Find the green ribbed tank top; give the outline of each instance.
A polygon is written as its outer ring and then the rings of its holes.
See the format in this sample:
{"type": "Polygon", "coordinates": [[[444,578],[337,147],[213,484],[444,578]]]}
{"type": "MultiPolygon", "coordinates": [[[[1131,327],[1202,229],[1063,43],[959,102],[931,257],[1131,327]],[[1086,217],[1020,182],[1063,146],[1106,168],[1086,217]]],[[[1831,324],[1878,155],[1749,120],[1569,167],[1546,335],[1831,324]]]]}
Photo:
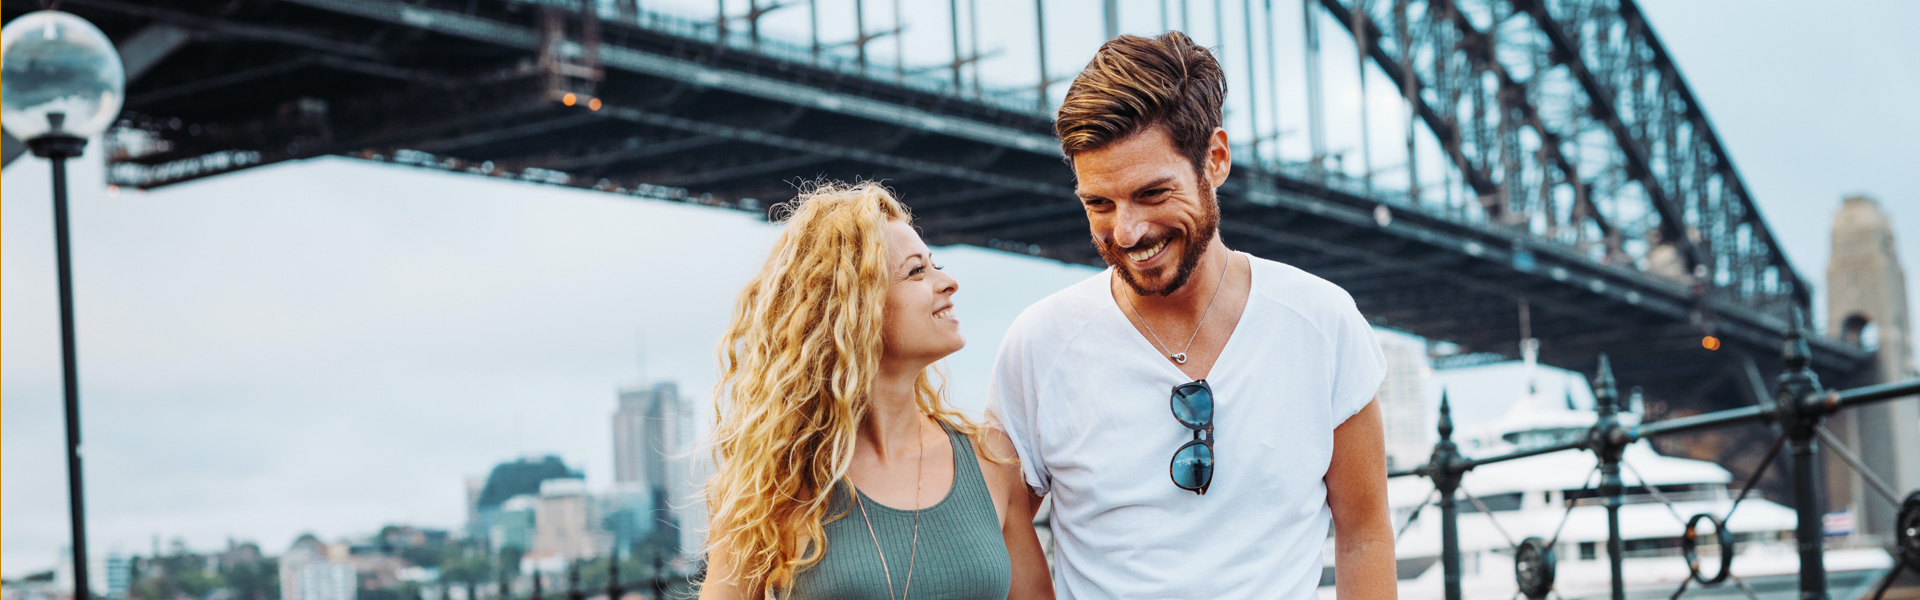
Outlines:
{"type": "MultiPolygon", "coordinates": [[[[914,558],[911,597],[916,600],[1006,600],[1012,581],[1010,560],[993,503],[969,438],[947,428],[954,461],[954,480],[946,498],[920,512],[918,555],[914,558]]],[[[835,485],[828,515],[846,515],[825,525],[826,551],[820,562],[796,574],[793,585],[779,597],[783,600],[889,600],[886,575],[875,549],[875,536],[884,550],[896,595],[905,592],[913,539],[914,511],[890,508],[860,494],[873,526],[871,534],[847,491],[852,487],[844,480],[835,485]]]]}

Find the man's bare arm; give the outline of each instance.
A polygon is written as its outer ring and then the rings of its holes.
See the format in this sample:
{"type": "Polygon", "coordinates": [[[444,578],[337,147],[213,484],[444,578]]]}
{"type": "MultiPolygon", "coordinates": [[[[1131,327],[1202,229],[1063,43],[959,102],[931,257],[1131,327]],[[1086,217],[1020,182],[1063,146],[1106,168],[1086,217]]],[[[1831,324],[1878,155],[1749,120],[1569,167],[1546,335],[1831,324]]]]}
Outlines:
{"type": "Polygon", "coordinates": [[[1325,479],[1335,535],[1336,592],[1338,600],[1396,600],[1397,588],[1393,534],[1387,502],[1384,433],[1381,411],[1376,399],[1335,429],[1332,457],[1325,479]]]}

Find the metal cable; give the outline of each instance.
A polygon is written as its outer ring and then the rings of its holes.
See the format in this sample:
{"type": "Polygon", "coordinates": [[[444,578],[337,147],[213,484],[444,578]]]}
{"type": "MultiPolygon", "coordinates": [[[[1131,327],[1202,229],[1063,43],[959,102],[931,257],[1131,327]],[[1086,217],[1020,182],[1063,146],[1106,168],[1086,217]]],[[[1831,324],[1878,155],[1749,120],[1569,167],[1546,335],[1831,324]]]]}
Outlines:
{"type": "MultiPolygon", "coordinates": [[[[1786,438],[1784,434],[1775,439],[1765,457],[1748,480],[1730,507],[1726,517],[1720,522],[1724,523],[1729,520],[1741,501],[1747,496],[1779,452],[1786,438]]],[[[1689,520],[1682,516],[1669,498],[1628,462],[1623,460],[1619,463],[1627,467],[1647,490],[1665,505],[1671,514],[1684,525],[1689,520]]],[[[1751,600],[1760,600],[1754,591],[1740,577],[1727,573],[1751,600]]],[[[1690,575],[1680,586],[1671,598],[1677,600],[1686,592],[1694,577],[1690,575]]],[[[1722,548],[1721,552],[1732,552],[1733,548],[1722,548]]]]}
{"type": "Polygon", "coordinates": [[[1835,434],[1822,425],[1815,425],[1815,431],[1831,450],[1860,475],[1862,479],[1883,496],[1896,507],[1900,506],[1902,501],[1889,485],[1876,474],[1865,466],[1862,460],[1842,443],[1835,434]]]}
{"type": "Polygon", "coordinates": [[[1895,564],[1888,572],[1876,588],[1875,592],[1872,596],[1872,600],[1882,600],[1886,592],[1899,577],[1907,565],[1904,561],[1895,564]]]}
{"type": "Polygon", "coordinates": [[[1761,600],[1753,588],[1742,579],[1736,575],[1731,577],[1737,586],[1752,600],[1761,600]]]}
{"type": "Polygon", "coordinates": [[[1518,545],[1498,523],[1491,510],[1474,495],[1463,487],[1459,489],[1475,506],[1482,513],[1487,515],[1490,523],[1496,531],[1500,533],[1510,547],[1517,549],[1518,545]]]}
{"type": "Polygon", "coordinates": [[[1670,600],[1677,600],[1682,597],[1689,587],[1693,580],[1691,576],[1683,579],[1681,584],[1670,598],[1670,600]]]}
{"type": "Polygon", "coordinates": [[[1777,456],[1787,438],[1786,434],[1782,433],[1773,442],[1765,457],[1758,465],[1740,492],[1735,498],[1726,515],[1721,521],[1725,522],[1730,521],[1731,515],[1738,507],[1740,503],[1749,493],[1777,456]]]}
{"type": "Polygon", "coordinates": [[[1396,534],[1394,539],[1396,544],[1417,520],[1421,512],[1428,506],[1438,493],[1437,487],[1427,495],[1425,499],[1412,511],[1407,520],[1396,534]]]}
{"type": "MultiPolygon", "coordinates": [[[[1563,518],[1557,526],[1547,544],[1549,548],[1556,547],[1558,538],[1564,528],[1570,517],[1571,512],[1576,507],[1570,500],[1566,510],[1563,514],[1563,518]]],[[[1594,474],[1599,472],[1599,466],[1597,465],[1583,480],[1583,486],[1581,490],[1593,489],[1587,482],[1591,480],[1594,474]]]]}
{"type": "Polygon", "coordinates": [[[1687,521],[1686,517],[1682,516],[1671,500],[1658,490],[1657,486],[1648,481],[1639,471],[1623,459],[1620,464],[1626,467],[1654,497],[1662,502],[1673,516],[1684,526],[1687,521]]]}

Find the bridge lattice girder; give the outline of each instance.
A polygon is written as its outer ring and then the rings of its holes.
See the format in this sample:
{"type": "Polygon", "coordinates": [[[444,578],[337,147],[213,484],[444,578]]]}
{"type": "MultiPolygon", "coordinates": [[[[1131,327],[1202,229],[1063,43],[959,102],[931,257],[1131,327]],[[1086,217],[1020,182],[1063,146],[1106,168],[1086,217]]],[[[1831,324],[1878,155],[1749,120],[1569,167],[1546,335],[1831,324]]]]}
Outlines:
{"type": "MultiPolygon", "coordinates": [[[[1482,219],[1553,241],[1604,264],[1629,264],[1638,270],[1699,286],[1701,310],[1739,309],[1761,318],[1785,318],[1788,306],[1809,306],[1809,291],[1778,246],[1697,101],[1633,0],[1318,0],[1330,14],[1344,24],[1368,56],[1394,82],[1474,197],[1439,198],[1463,219],[1482,219]]],[[[1432,202],[1436,194],[1410,191],[1418,201],[1432,202]]]]}
{"type": "MultiPolygon", "coordinates": [[[[792,182],[816,177],[885,179],[912,206],[931,243],[971,244],[1077,263],[1099,264],[1046,116],[1026,98],[980,95],[866,71],[769,40],[720,37],[713,24],[646,13],[599,21],[574,0],[177,0],[153,5],[114,0],[64,0],[122,42],[170,28],[189,32],[131,85],[122,133],[134,142],[112,144],[110,177],[122,185],[149,187],[313,156],[342,155],[757,211],[793,194],[792,182]],[[559,92],[581,95],[568,107],[559,92]]],[[[1776,353],[1787,306],[1807,307],[1805,290],[1766,231],[1684,87],[1630,4],[1574,10],[1563,4],[1489,6],[1452,0],[1365,5],[1318,0],[1365,42],[1367,56],[1410,96],[1418,118],[1446,151],[1442,174],[1471,192],[1391,191],[1305,163],[1240,163],[1222,191],[1223,235],[1233,247],[1299,266],[1344,286],[1376,323],[1461,345],[1470,358],[1511,354],[1519,336],[1517,305],[1528,303],[1545,364],[1589,370],[1597,353],[1611,353],[1619,377],[1679,406],[1715,407],[1700,386],[1745,380],[1744,359],[1776,353]],[[1538,25],[1553,18],[1580,24],[1559,43],[1538,25]],[[1721,353],[1699,347],[1706,331],[1726,340],[1721,353]]],[[[1854,372],[1868,355],[1838,342],[1816,340],[1815,367],[1832,377],[1854,372]]],[[[31,0],[5,0],[9,16],[33,8],[31,0]]]]}

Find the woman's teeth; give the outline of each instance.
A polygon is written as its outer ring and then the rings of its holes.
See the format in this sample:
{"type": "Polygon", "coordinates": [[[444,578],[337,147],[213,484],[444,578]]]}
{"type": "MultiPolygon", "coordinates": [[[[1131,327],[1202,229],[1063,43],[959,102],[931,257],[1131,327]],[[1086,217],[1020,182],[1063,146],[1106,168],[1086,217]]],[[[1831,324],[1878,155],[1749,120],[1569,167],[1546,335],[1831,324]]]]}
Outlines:
{"type": "Polygon", "coordinates": [[[1131,259],[1137,262],[1145,261],[1152,258],[1165,248],[1169,242],[1171,238],[1164,238],[1154,245],[1149,247],[1127,252],[1127,256],[1131,259]]]}
{"type": "Polygon", "coordinates": [[[934,313],[934,317],[945,319],[954,317],[954,312],[952,308],[948,308],[934,313]]]}

